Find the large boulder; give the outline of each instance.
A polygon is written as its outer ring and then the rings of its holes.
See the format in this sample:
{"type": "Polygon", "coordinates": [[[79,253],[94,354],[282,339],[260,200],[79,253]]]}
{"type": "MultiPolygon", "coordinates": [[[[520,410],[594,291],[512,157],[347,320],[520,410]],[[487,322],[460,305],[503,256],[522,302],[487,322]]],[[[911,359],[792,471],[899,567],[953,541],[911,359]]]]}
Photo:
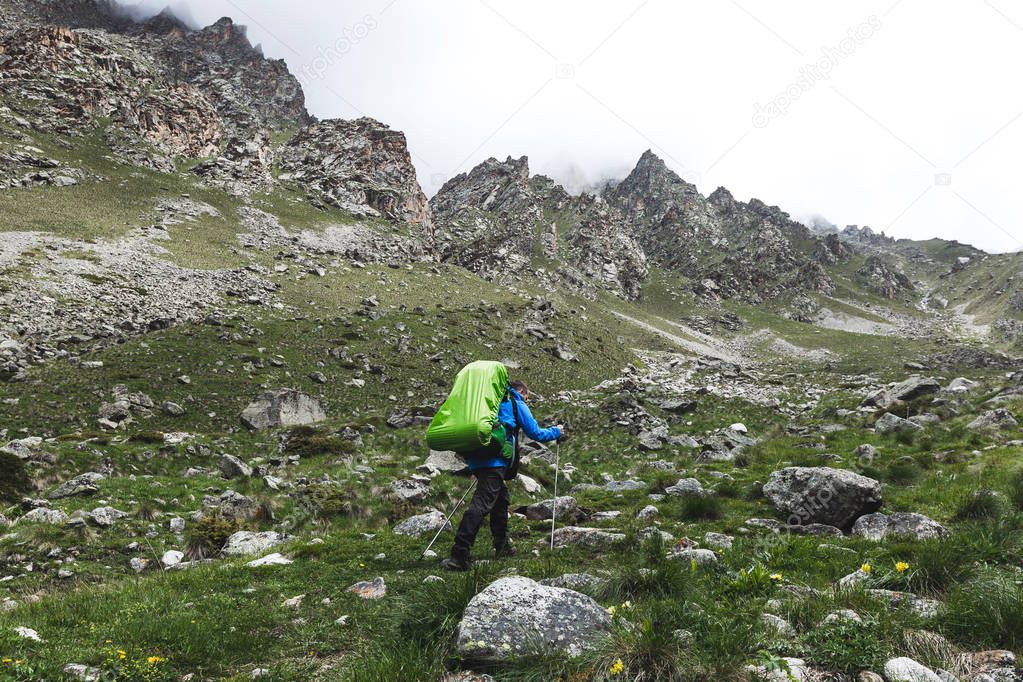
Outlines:
{"type": "Polygon", "coordinates": [[[910,401],[923,396],[936,393],[942,388],[936,378],[913,376],[905,380],[871,394],[862,402],[862,406],[874,407],[885,409],[899,402],[910,401]]]}
{"type": "Polygon", "coordinates": [[[992,431],[1015,428],[1018,424],[1017,420],[1009,410],[1005,408],[996,408],[980,415],[967,424],[966,428],[972,431],[992,431]]]}
{"type": "Polygon", "coordinates": [[[521,575],[498,579],[471,599],[458,626],[457,637],[458,652],[464,658],[485,661],[504,661],[529,655],[560,653],[573,657],[578,656],[610,631],[611,620],[606,610],[590,597],[569,589],[543,585],[521,575]]]}
{"type": "Polygon", "coordinates": [[[763,492],[779,511],[789,516],[789,523],[793,525],[820,523],[844,529],[850,527],[858,517],[878,510],[882,502],[881,484],[877,481],[850,471],[824,467],[788,467],[772,473],[763,488],[763,492]]]}
{"type": "Polygon", "coordinates": [[[879,434],[910,432],[920,431],[923,427],[917,423],[900,417],[892,413],[886,413],[875,422],[875,432],[879,434]]]}
{"type": "Polygon", "coordinates": [[[293,389],[274,389],[261,394],[241,413],[241,422],[250,429],[260,429],[283,426],[294,426],[315,423],[326,419],[326,414],[319,402],[311,396],[293,389]]]}
{"type": "Polygon", "coordinates": [[[551,498],[546,499],[530,505],[526,507],[525,514],[528,520],[547,520],[551,519],[556,507],[556,516],[560,519],[574,518],[577,514],[577,504],[575,498],[570,496],[559,496],[556,501],[551,498]]]}
{"type": "Polygon", "coordinates": [[[260,532],[244,531],[238,531],[229,536],[222,550],[222,554],[226,556],[233,556],[265,553],[269,549],[284,542],[288,538],[284,534],[273,531],[260,532]]]}
{"type": "Polygon", "coordinates": [[[440,473],[445,473],[460,474],[467,471],[468,467],[466,461],[456,453],[451,451],[439,451],[431,450],[429,455],[424,463],[416,468],[432,476],[434,476],[440,473]]]}
{"type": "MultiPolygon", "coordinates": [[[[554,547],[576,546],[594,548],[607,548],[623,542],[626,538],[625,534],[593,528],[572,526],[564,526],[554,531],[554,547]]],[[[545,544],[549,541],[545,540],[539,544],[545,544]]]]}
{"type": "Polygon", "coordinates": [[[856,520],[852,528],[852,534],[876,541],[880,541],[888,537],[906,538],[918,540],[948,537],[949,531],[944,526],[921,514],[910,512],[897,512],[887,515],[879,512],[862,516],[856,520]]]}

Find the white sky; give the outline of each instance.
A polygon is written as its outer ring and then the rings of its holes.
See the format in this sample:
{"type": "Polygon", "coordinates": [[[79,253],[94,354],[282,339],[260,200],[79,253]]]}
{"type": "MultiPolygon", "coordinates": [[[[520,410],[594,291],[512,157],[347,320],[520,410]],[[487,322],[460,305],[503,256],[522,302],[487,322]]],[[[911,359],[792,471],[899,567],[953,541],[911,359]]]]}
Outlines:
{"type": "Polygon", "coordinates": [[[176,0],[202,25],[226,15],[245,25],[267,55],[285,59],[304,84],[309,111],[320,118],[370,116],[406,133],[422,186],[431,196],[443,181],[489,157],[529,155],[532,172],[544,172],[564,181],[624,175],[648,147],[706,194],[722,184],[743,200],[755,196],[802,219],[818,212],[840,226],[856,222],[898,237],[959,239],[992,251],[1023,249],[1023,203],[1013,197],[1023,181],[1023,90],[1015,79],[1023,58],[1023,5],[1005,0],[862,0],[853,4],[804,0],[720,0],[713,2],[666,0],[291,0],[176,0]],[[795,95],[785,112],[753,116],[792,86],[795,95]],[[802,68],[818,62],[831,70],[828,78],[812,75],[797,87],[802,68]]]}

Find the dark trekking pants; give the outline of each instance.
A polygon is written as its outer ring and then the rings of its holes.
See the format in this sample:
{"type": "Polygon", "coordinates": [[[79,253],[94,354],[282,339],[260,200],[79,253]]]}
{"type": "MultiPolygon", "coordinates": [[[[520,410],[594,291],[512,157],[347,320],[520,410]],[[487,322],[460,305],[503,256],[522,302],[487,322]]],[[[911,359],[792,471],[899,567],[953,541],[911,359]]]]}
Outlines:
{"type": "Polygon", "coordinates": [[[490,526],[495,549],[499,549],[507,543],[508,515],[510,496],[504,480],[504,467],[480,469],[474,472],[478,484],[471,501],[458,527],[455,541],[451,554],[453,558],[468,562],[471,548],[486,516],[490,515],[490,526]]]}

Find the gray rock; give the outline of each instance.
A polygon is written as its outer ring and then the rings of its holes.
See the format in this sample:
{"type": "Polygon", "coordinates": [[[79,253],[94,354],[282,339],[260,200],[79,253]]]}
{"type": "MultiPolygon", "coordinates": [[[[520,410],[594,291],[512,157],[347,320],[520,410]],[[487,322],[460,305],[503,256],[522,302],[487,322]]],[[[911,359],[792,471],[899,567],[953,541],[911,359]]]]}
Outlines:
{"type": "Polygon", "coordinates": [[[694,564],[700,566],[712,566],[718,564],[718,556],[714,551],[706,549],[692,548],[673,551],[671,554],[671,558],[681,561],[686,564],[694,564]]]}
{"type": "Polygon", "coordinates": [[[919,431],[923,428],[918,424],[891,413],[886,413],[876,421],[874,426],[875,432],[881,434],[911,432],[919,431]]]}
{"type": "Polygon", "coordinates": [[[44,523],[52,525],[62,526],[68,523],[69,519],[68,515],[61,510],[42,507],[38,507],[28,512],[16,520],[16,523],[44,523]]]}
{"type": "Polygon", "coordinates": [[[980,415],[966,425],[966,428],[972,431],[992,431],[1015,428],[1018,426],[1018,422],[1010,411],[1005,408],[996,408],[980,415]]]}
{"type": "Polygon", "coordinates": [[[435,475],[439,473],[446,473],[459,474],[467,471],[468,469],[466,462],[454,452],[448,451],[439,451],[431,450],[425,462],[417,468],[430,474],[435,475]]]}
{"type": "Polygon", "coordinates": [[[269,549],[286,541],[287,536],[275,531],[256,532],[248,531],[239,531],[230,535],[221,551],[224,556],[234,556],[265,553],[269,549]]]}
{"type": "Polygon", "coordinates": [[[860,516],[877,511],[882,502],[881,484],[877,481],[850,471],[823,467],[788,467],[772,473],[763,488],[764,495],[783,513],[787,514],[791,525],[802,525],[810,523],[819,523],[847,529],[860,516]]]}
{"type": "Polygon", "coordinates": [[[166,415],[175,417],[184,415],[185,411],[182,406],[174,402],[166,401],[161,406],[161,408],[166,415]]]}
{"type": "Polygon", "coordinates": [[[67,664],[63,669],[64,674],[70,678],[84,682],[96,682],[100,679],[101,671],[97,668],[92,667],[82,664],[67,664]]]}
{"type": "Polygon", "coordinates": [[[734,541],[734,537],[724,534],[713,532],[708,532],[704,534],[704,543],[709,546],[718,549],[731,549],[734,541]]]}
{"type": "Polygon", "coordinates": [[[575,658],[599,642],[601,638],[610,632],[611,620],[606,610],[591,598],[575,591],[541,584],[522,576],[499,578],[469,601],[457,631],[457,652],[465,659],[484,661],[504,661],[525,656],[558,653],[575,658]]]}
{"type": "Polygon", "coordinates": [[[642,490],[647,487],[647,483],[641,481],[631,480],[615,481],[610,481],[605,484],[604,489],[610,492],[621,492],[637,490],[642,490]]]}
{"type": "Polygon", "coordinates": [[[811,672],[804,660],[795,658],[786,657],[782,659],[787,669],[788,670],[768,670],[762,666],[748,666],[748,670],[756,675],[756,679],[762,682],[809,682],[813,677],[811,672]]]}
{"type": "Polygon", "coordinates": [[[96,525],[102,527],[112,527],[117,520],[127,517],[129,514],[109,506],[104,506],[92,510],[89,514],[89,519],[96,525]]]}
{"type": "Polygon", "coordinates": [[[701,497],[707,494],[701,483],[696,478],[681,478],[675,485],[665,488],[665,493],[672,496],[685,497],[701,497]]]}
{"type": "Polygon", "coordinates": [[[947,392],[962,393],[967,392],[977,387],[979,383],[963,377],[954,378],[945,389],[947,392]]]}
{"type": "Polygon", "coordinates": [[[383,577],[377,577],[370,581],[360,581],[346,588],[346,591],[352,592],[362,599],[375,600],[383,598],[386,594],[386,585],[383,577]]]}
{"type": "Polygon", "coordinates": [[[439,511],[434,510],[427,513],[416,515],[405,519],[394,526],[393,531],[396,534],[412,537],[420,537],[427,534],[433,534],[442,529],[449,531],[453,530],[451,524],[447,522],[444,514],[439,511]]]}
{"type": "MultiPolygon", "coordinates": [[[[569,546],[578,546],[596,548],[607,548],[623,542],[626,538],[625,534],[591,528],[571,526],[564,526],[556,530],[554,534],[554,548],[569,546]]],[[[547,544],[546,539],[537,544],[547,544]]]]}
{"type": "Polygon", "coordinates": [[[392,482],[391,486],[392,494],[400,501],[412,503],[417,503],[426,499],[430,492],[429,487],[426,483],[414,478],[409,479],[402,479],[392,482]]]}
{"type": "Polygon", "coordinates": [[[852,528],[852,534],[876,541],[880,541],[890,536],[922,540],[948,537],[950,533],[944,526],[921,514],[909,512],[895,512],[888,516],[879,512],[865,515],[857,519],[852,528]]]}
{"type": "Polygon", "coordinates": [[[181,564],[184,558],[183,552],[176,550],[167,550],[161,557],[160,562],[163,567],[170,568],[181,564]]]}
{"type": "Polygon", "coordinates": [[[226,454],[219,460],[218,467],[223,477],[228,479],[241,478],[250,478],[254,472],[250,466],[234,455],[226,454]]]}
{"type": "MultiPolygon", "coordinates": [[[[530,505],[526,509],[526,518],[532,520],[547,520],[551,519],[555,508],[555,501],[549,498],[530,505]]],[[[556,504],[556,516],[560,519],[568,519],[575,518],[577,510],[577,506],[575,498],[570,496],[558,496],[556,504]]]]}
{"type": "Polygon", "coordinates": [[[942,682],[940,677],[928,668],[907,657],[897,657],[886,662],[883,668],[883,673],[887,682],[942,682]]]}
{"type": "Polygon", "coordinates": [[[245,408],[241,415],[241,420],[245,426],[251,429],[263,429],[273,427],[310,424],[326,420],[326,415],[320,403],[313,397],[293,389],[277,389],[264,392],[245,408]]]}
{"type": "Polygon", "coordinates": [[[657,507],[653,505],[647,505],[637,513],[636,518],[645,520],[652,518],[658,515],[659,511],[657,507]]]}
{"type": "Polygon", "coordinates": [[[48,496],[49,499],[59,499],[77,496],[84,496],[93,494],[97,492],[98,488],[95,484],[104,478],[102,474],[94,472],[87,472],[79,475],[63,483],[54,490],[48,496]]]}
{"type": "Polygon", "coordinates": [[[941,602],[926,597],[922,597],[911,593],[880,589],[869,589],[865,592],[875,598],[887,602],[891,609],[906,608],[922,618],[929,619],[937,616],[941,608],[941,602]]]}

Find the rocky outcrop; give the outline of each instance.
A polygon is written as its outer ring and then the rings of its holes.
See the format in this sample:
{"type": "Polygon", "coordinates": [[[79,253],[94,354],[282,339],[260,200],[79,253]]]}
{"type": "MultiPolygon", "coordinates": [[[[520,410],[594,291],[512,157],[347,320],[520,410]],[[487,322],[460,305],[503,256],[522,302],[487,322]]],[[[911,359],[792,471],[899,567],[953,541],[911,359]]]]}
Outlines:
{"type": "Polygon", "coordinates": [[[273,185],[272,168],[273,156],[270,144],[271,138],[271,130],[264,128],[246,130],[244,134],[236,133],[232,135],[223,151],[217,158],[201,162],[193,171],[212,185],[219,187],[232,194],[242,196],[261,191],[268,191],[273,185]]]}
{"type": "Polygon", "coordinates": [[[690,279],[696,292],[711,298],[741,297],[753,303],[801,289],[831,293],[833,285],[820,263],[810,258],[803,244],[818,241],[806,227],[792,220],[781,210],[754,199],[747,203],[736,200],[727,189],[720,188],[706,198],[695,187],[670,170],[662,160],[647,150],[629,176],[605,192],[608,202],[622,211],[633,234],[651,261],[664,268],[678,271],[690,279]]]}
{"type": "Polygon", "coordinates": [[[872,255],[867,257],[864,263],[855,273],[855,278],[858,283],[874,293],[888,299],[894,299],[905,293],[915,291],[910,278],[897,269],[887,261],[876,255],[872,255]]]}
{"type": "Polygon", "coordinates": [[[947,528],[924,515],[911,512],[895,512],[890,515],[886,515],[878,512],[862,516],[853,524],[852,533],[870,540],[881,541],[888,537],[905,538],[920,540],[948,537],[950,533],[947,528]]]}
{"type": "Polygon", "coordinates": [[[559,185],[545,176],[530,176],[527,157],[509,158],[502,162],[491,158],[446,182],[430,203],[438,229],[437,242],[441,258],[467,268],[488,279],[507,282],[528,273],[533,276],[547,276],[552,285],[555,280],[585,293],[605,289],[627,299],[636,299],[647,274],[645,255],[628,234],[621,214],[600,197],[591,195],[571,196],[559,185]]]}
{"type": "Polygon", "coordinates": [[[579,656],[610,631],[611,619],[606,610],[591,598],[569,589],[543,585],[525,577],[513,576],[498,579],[470,600],[457,630],[457,650],[463,658],[482,661],[505,661],[532,655],[556,653],[572,657],[579,656]]]}
{"type": "Polygon", "coordinates": [[[849,528],[857,518],[878,510],[882,503],[881,486],[878,481],[849,471],[824,467],[788,467],[772,473],[763,487],[764,494],[780,512],[789,516],[792,524],[820,523],[844,529],[849,528]]]}
{"type": "Polygon", "coordinates": [[[280,152],[281,180],[293,181],[303,187],[316,200],[345,210],[357,216],[380,217],[421,227],[425,240],[432,242],[432,222],[428,202],[418,183],[404,134],[370,118],[362,118],[354,120],[333,119],[316,123],[298,132],[280,152]]]}
{"type": "Polygon", "coordinates": [[[201,91],[186,83],[174,83],[163,77],[153,60],[126,38],[97,31],[49,27],[31,27],[5,34],[0,43],[0,92],[19,92],[18,99],[6,101],[12,111],[35,129],[75,137],[109,119],[110,126],[167,155],[201,157],[215,152],[223,133],[221,121],[216,109],[201,91]]]}

